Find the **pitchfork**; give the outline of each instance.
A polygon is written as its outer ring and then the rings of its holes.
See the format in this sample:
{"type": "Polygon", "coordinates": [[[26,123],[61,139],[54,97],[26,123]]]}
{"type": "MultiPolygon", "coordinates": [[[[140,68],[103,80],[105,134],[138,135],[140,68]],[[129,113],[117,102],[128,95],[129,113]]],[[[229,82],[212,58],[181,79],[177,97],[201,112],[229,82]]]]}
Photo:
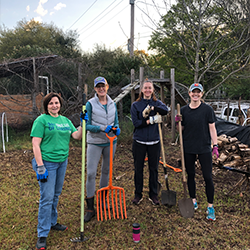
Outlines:
{"type": "MultiPolygon", "coordinates": [[[[103,221],[103,214],[104,212],[105,220],[107,220],[107,214],[106,208],[108,212],[108,216],[110,220],[111,219],[110,206],[109,195],[111,192],[111,200],[113,215],[114,220],[115,218],[119,219],[118,199],[117,197],[119,192],[120,211],[121,217],[122,219],[127,218],[126,207],[125,196],[125,192],[123,188],[119,187],[112,186],[112,179],[113,159],[113,142],[114,140],[117,136],[116,135],[111,137],[106,132],[106,136],[109,138],[110,142],[110,161],[109,182],[109,186],[102,188],[97,191],[97,218],[99,222],[99,210],[100,212],[101,221],[103,221]],[[106,207],[105,196],[107,197],[107,209],[106,207]],[[124,216],[123,213],[123,206],[124,208],[124,216]],[[116,212],[115,209],[114,204],[116,207],[116,212]],[[114,194],[115,196],[115,202],[114,199],[114,194]],[[122,200],[122,195],[123,197],[123,203],[122,200]]],[[[112,128],[113,131],[117,130],[115,129],[117,128],[112,128]]]]}

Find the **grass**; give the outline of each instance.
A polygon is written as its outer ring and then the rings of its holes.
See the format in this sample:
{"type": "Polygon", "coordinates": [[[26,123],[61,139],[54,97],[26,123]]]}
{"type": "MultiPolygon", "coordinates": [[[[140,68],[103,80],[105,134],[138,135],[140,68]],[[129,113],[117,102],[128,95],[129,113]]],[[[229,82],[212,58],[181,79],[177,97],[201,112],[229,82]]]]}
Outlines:
{"type": "MultiPolygon", "coordinates": [[[[139,206],[132,205],[130,201],[134,196],[133,162],[131,150],[131,136],[128,131],[124,136],[127,140],[125,144],[120,136],[114,161],[113,176],[113,185],[123,187],[126,195],[127,219],[109,220],[101,222],[97,221],[96,217],[84,225],[84,235],[89,239],[82,243],[72,243],[70,239],[80,236],[81,200],[81,143],[71,141],[69,161],[62,194],[59,201],[58,208],[59,215],[58,222],[66,224],[69,228],[66,232],[59,232],[51,231],[47,240],[48,250],[65,249],[115,249],[215,249],[222,250],[226,249],[243,250],[250,250],[250,241],[249,235],[250,231],[249,218],[250,214],[249,203],[250,197],[249,190],[244,187],[227,196],[226,192],[238,181],[241,175],[220,170],[214,175],[215,191],[215,200],[216,222],[206,221],[206,198],[204,192],[204,184],[201,171],[197,169],[197,195],[199,207],[193,218],[187,219],[181,216],[178,207],[178,203],[172,207],[161,206],[155,207],[148,200],[148,176],[147,163],[144,172],[144,199],[139,206]],[[132,241],[132,225],[135,221],[141,225],[141,241],[137,244],[132,241]],[[122,175],[120,179],[115,178],[122,175]]],[[[31,166],[31,160],[33,156],[29,135],[17,133],[10,142],[5,153],[0,153],[0,195],[1,199],[0,208],[1,213],[0,222],[0,249],[15,249],[19,250],[34,249],[37,235],[36,229],[39,200],[39,189],[34,172],[31,166]],[[19,150],[14,149],[18,144],[22,148],[19,150]]],[[[176,191],[178,200],[183,198],[182,173],[176,173],[168,168],[170,189],[176,191]]],[[[177,167],[177,160],[180,151],[178,146],[170,146],[168,133],[165,133],[165,149],[167,164],[177,167]]],[[[159,166],[159,178],[165,190],[163,169],[159,166]]],[[[96,190],[100,179],[100,172],[97,172],[96,190]]]]}

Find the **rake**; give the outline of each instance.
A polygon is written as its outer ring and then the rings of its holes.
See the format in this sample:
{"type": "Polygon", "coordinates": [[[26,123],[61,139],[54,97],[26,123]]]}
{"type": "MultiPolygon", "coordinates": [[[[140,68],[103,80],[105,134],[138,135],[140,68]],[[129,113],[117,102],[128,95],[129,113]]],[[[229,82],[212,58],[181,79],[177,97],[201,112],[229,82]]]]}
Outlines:
{"type": "MultiPolygon", "coordinates": [[[[119,219],[119,212],[118,203],[120,207],[120,215],[122,219],[127,218],[126,207],[125,197],[125,193],[124,189],[120,187],[112,186],[112,180],[113,158],[113,142],[117,135],[113,136],[109,136],[106,132],[106,135],[110,141],[110,160],[109,181],[109,186],[99,189],[96,196],[97,198],[97,219],[103,221],[103,213],[106,221],[107,219],[107,209],[108,211],[108,219],[111,220],[110,201],[110,197],[111,199],[112,209],[113,215],[113,219],[119,219]],[[105,200],[107,197],[107,208],[106,206],[106,202],[105,200]],[[124,209],[124,214],[123,212],[124,209]]],[[[111,130],[115,131],[115,127],[111,130]]]]}
{"type": "MultiPolygon", "coordinates": [[[[87,121],[83,120],[82,125],[82,169],[81,188],[81,227],[80,236],[81,237],[77,238],[70,239],[70,241],[75,243],[79,242],[83,242],[89,239],[85,237],[84,236],[84,197],[85,191],[84,187],[85,183],[85,160],[86,134],[86,122],[87,121]]],[[[83,97],[83,101],[82,112],[86,113],[86,109],[85,111],[86,105],[86,95],[84,92],[83,97]]]]}

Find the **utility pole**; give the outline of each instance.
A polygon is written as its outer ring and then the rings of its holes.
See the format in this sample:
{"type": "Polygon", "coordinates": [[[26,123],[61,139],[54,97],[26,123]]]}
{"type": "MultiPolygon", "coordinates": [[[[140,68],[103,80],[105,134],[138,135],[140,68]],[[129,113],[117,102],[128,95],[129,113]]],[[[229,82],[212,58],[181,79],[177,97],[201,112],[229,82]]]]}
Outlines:
{"type": "Polygon", "coordinates": [[[129,47],[130,57],[133,57],[134,55],[134,4],[135,0],[130,0],[131,10],[131,30],[129,42],[129,47]]]}

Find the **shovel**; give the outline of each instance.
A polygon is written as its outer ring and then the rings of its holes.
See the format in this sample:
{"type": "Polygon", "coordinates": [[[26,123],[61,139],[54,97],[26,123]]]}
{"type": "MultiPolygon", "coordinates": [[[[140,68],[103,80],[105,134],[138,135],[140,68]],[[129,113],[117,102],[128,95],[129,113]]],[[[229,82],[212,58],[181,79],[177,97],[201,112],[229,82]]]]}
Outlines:
{"type": "MultiPolygon", "coordinates": [[[[185,171],[184,152],[183,147],[182,128],[181,121],[179,121],[179,133],[180,139],[181,157],[183,179],[184,197],[184,198],[178,201],[179,209],[182,216],[186,218],[190,218],[193,217],[194,213],[194,206],[193,202],[191,198],[186,198],[187,196],[187,183],[185,171]]],[[[177,114],[180,115],[180,104],[177,104],[177,114]]]]}
{"type": "Polygon", "coordinates": [[[167,205],[171,206],[176,205],[176,192],[171,190],[169,190],[168,176],[167,171],[165,157],[163,141],[161,126],[160,122],[159,124],[158,122],[159,133],[160,137],[161,149],[163,161],[164,165],[163,166],[165,177],[165,181],[167,189],[168,190],[162,190],[161,193],[161,202],[163,205],[167,205]]]}

